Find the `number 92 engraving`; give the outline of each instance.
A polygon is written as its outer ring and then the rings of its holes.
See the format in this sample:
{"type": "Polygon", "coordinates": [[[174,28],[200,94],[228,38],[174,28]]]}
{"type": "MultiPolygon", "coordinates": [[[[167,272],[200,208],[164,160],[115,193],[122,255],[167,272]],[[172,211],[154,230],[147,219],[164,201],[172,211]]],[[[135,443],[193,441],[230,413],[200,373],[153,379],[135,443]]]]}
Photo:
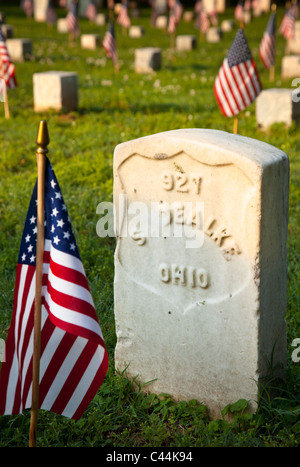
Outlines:
{"type": "Polygon", "coordinates": [[[200,194],[201,180],[202,180],[200,176],[196,174],[189,174],[178,172],[164,171],[161,175],[161,184],[162,188],[168,191],[172,190],[176,190],[178,192],[185,193],[192,192],[195,194],[200,194]]]}

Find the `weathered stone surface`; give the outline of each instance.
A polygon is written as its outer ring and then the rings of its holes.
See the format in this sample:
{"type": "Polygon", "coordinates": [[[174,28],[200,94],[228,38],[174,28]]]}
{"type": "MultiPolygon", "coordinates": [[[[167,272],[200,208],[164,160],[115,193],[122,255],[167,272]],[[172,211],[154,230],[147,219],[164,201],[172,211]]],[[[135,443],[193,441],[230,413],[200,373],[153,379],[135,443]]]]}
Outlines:
{"type": "Polygon", "coordinates": [[[229,32],[233,30],[235,26],[235,24],[234,20],[223,20],[221,24],[221,31],[224,32],[229,32]]]}
{"type": "Polygon", "coordinates": [[[7,39],[6,42],[8,52],[11,58],[14,62],[22,62],[26,60],[30,60],[32,57],[32,43],[31,39],[27,39],[17,38],[15,39],[7,39]]]}
{"type": "Polygon", "coordinates": [[[60,33],[67,33],[69,32],[67,24],[66,18],[58,18],[57,23],[57,31],[60,33]]]}
{"type": "Polygon", "coordinates": [[[144,48],[140,48],[135,50],[135,59],[134,68],[137,73],[146,73],[155,71],[160,69],[162,64],[162,56],[160,48],[152,47],[146,47],[144,48]]]}
{"type": "Polygon", "coordinates": [[[283,79],[300,77],[300,55],[287,55],[282,58],[281,66],[282,65],[281,75],[283,79]]]}
{"type": "Polygon", "coordinates": [[[298,122],[300,118],[300,97],[296,94],[297,90],[277,88],[273,88],[271,89],[263,90],[257,98],[256,101],[256,119],[259,126],[263,128],[267,128],[274,123],[282,122],[289,126],[295,121],[298,122]]]}
{"type": "Polygon", "coordinates": [[[294,34],[293,38],[287,40],[287,52],[291,54],[300,54],[300,21],[295,21],[294,26],[294,34]]]}
{"type": "Polygon", "coordinates": [[[176,38],[176,49],[179,51],[189,51],[196,48],[197,46],[197,37],[194,35],[177,35],[176,38]]]}
{"type": "Polygon", "coordinates": [[[46,20],[46,15],[48,4],[48,0],[34,0],[34,17],[35,21],[40,22],[45,22],[46,20]]]}
{"type": "Polygon", "coordinates": [[[33,86],[34,110],[37,112],[53,109],[60,110],[64,109],[68,111],[77,109],[78,105],[78,78],[76,72],[54,71],[48,71],[50,72],[35,73],[33,76],[33,86]]]}
{"type": "Polygon", "coordinates": [[[220,41],[222,36],[222,33],[220,28],[218,27],[210,27],[207,32],[206,34],[206,38],[207,42],[214,43],[216,43],[220,41]]]}
{"type": "Polygon", "coordinates": [[[155,24],[158,29],[163,29],[167,28],[168,22],[168,17],[164,15],[161,15],[157,17],[156,22],[155,24]]]}
{"type": "Polygon", "coordinates": [[[129,28],[129,37],[134,38],[139,38],[143,36],[145,32],[143,27],[141,26],[134,25],[129,28]]]}
{"type": "Polygon", "coordinates": [[[6,39],[11,38],[12,38],[14,34],[14,30],[12,25],[6,24],[2,24],[2,28],[1,26],[2,32],[3,34],[6,39]]]}
{"type": "Polygon", "coordinates": [[[106,24],[106,15],[102,13],[99,13],[96,15],[95,22],[98,26],[102,26],[106,24]]]}
{"type": "Polygon", "coordinates": [[[277,368],[277,375],[284,376],[286,359],[286,337],[285,316],[287,296],[287,280],[286,249],[288,212],[289,164],[287,155],[274,147],[256,140],[215,130],[185,129],[156,134],[118,145],[114,154],[114,197],[117,244],[115,255],[115,317],[117,337],[115,356],[116,369],[126,369],[127,375],[147,384],[143,390],[157,393],[166,392],[178,400],[196,399],[207,406],[212,417],[221,417],[219,410],[243,397],[250,401],[250,410],[255,410],[258,393],[257,381],[261,381],[272,372],[269,363],[273,357],[273,369],[277,368]]]}
{"type": "Polygon", "coordinates": [[[100,35],[96,34],[82,34],[80,38],[81,42],[81,47],[84,49],[95,50],[99,47],[100,43],[100,35]]]}

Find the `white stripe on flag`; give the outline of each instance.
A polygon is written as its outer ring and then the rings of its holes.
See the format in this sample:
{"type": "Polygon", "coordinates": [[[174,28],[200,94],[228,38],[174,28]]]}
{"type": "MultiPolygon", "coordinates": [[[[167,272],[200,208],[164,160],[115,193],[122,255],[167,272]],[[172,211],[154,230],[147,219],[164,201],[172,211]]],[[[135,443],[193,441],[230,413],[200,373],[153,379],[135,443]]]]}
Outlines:
{"type": "Polygon", "coordinates": [[[66,416],[70,418],[73,416],[79,405],[82,399],[82,393],[87,391],[86,381],[90,381],[92,382],[99,368],[99,361],[102,362],[104,355],[104,350],[102,346],[98,346],[90,362],[69,401],[61,415],[66,416]]]}

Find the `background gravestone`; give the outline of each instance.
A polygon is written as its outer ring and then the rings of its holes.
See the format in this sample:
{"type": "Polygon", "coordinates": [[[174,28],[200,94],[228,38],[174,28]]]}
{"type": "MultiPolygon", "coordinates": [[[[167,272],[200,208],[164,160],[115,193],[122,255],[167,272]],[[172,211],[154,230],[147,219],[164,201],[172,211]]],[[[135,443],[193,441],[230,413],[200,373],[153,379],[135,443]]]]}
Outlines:
{"type": "Polygon", "coordinates": [[[115,362],[117,368],[147,384],[145,390],[157,393],[166,392],[177,400],[196,399],[207,406],[212,417],[220,417],[220,409],[242,398],[250,400],[250,410],[255,410],[258,393],[257,381],[262,382],[277,368],[277,376],[285,378],[286,338],[285,316],[287,296],[287,281],[286,250],[288,210],[289,162],[285,153],[265,143],[241,136],[213,130],[187,129],[156,134],[118,145],[114,155],[114,181],[115,227],[118,239],[115,255],[115,316],[117,339],[115,362]],[[161,235],[153,226],[157,215],[161,215],[161,235]],[[150,217],[152,230],[147,230],[150,217]],[[272,356],[274,369],[269,367],[272,356]]]}

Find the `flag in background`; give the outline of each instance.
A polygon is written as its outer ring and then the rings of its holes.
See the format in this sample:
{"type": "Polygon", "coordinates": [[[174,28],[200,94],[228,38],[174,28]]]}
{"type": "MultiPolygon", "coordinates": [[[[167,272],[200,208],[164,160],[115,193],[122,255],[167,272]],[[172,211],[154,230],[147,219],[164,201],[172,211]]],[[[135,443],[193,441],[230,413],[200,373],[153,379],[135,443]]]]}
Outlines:
{"type": "MultiPolygon", "coordinates": [[[[2,32],[1,23],[0,25],[0,77],[5,83],[7,89],[14,89],[17,85],[15,74],[15,67],[8,53],[4,36],[2,32]]],[[[1,81],[0,83],[0,91],[2,94],[3,90],[1,88],[1,81]]]]}
{"type": "Polygon", "coordinates": [[[295,21],[297,18],[298,13],[298,9],[297,4],[293,4],[290,8],[287,9],[284,15],[279,27],[279,31],[285,39],[291,39],[294,37],[294,33],[295,21]]]}
{"type": "Polygon", "coordinates": [[[90,0],[90,2],[86,9],[85,14],[86,17],[91,21],[95,21],[95,19],[97,15],[97,9],[94,0],[90,0]]]}
{"type": "Polygon", "coordinates": [[[174,33],[180,20],[183,10],[183,8],[179,0],[174,0],[171,9],[169,19],[168,27],[168,31],[170,34],[174,33]]]}
{"type": "Polygon", "coordinates": [[[255,64],[253,59],[242,27],[237,33],[226,58],[225,58],[215,81],[214,88],[215,96],[222,112],[225,116],[230,117],[237,114],[251,104],[260,93],[262,88],[255,64]]]}
{"type": "Polygon", "coordinates": [[[270,17],[259,48],[259,55],[264,65],[267,69],[274,65],[275,61],[275,45],[276,23],[276,13],[272,12],[270,17]]]}
{"type": "Polygon", "coordinates": [[[66,19],[67,25],[69,32],[73,34],[74,36],[78,36],[80,31],[79,27],[78,12],[78,3],[73,0],[72,0],[70,4],[69,10],[66,19]]]}
{"type": "Polygon", "coordinates": [[[243,16],[244,12],[243,1],[239,1],[234,11],[234,16],[237,21],[243,21],[243,16]]]}
{"type": "Polygon", "coordinates": [[[26,16],[28,17],[32,17],[33,13],[33,0],[23,0],[22,3],[22,8],[24,11],[26,16]]]}
{"type": "Polygon", "coordinates": [[[121,5],[119,14],[117,18],[117,20],[118,24],[119,24],[125,28],[129,28],[131,24],[131,21],[128,14],[128,8],[127,1],[125,0],[123,0],[121,5]]]}
{"type": "Polygon", "coordinates": [[[196,15],[195,26],[198,29],[203,33],[206,33],[210,26],[210,23],[208,15],[202,3],[202,0],[198,0],[195,5],[195,11],[196,15]]]}
{"type": "MultiPolygon", "coordinates": [[[[39,408],[49,410],[70,418],[79,419],[100,387],[106,374],[108,366],[108,356],[83,266],[59,185],[49,160],[46,157],[45,184],[45,240],[43,264],[42,309],[39,400],[39,408]]],[[[13,314],[6,344],[6,361],[2,363],[0,378],[0,415],[16,414],[31,406],[32,388],[32,371],[35,291],[37,215],[37,183],[34,188],[25,223],[18,259],[14,297],[13,314]]]]}
{"type": "Polygon", "coordinates": [[[57,16],[54,7],[54,2],[53,0],[49,0],[46,12],[46,22],[49,24],[55,24],[57,19],[57,16]]]}
{"type": "Polygon", "coordinates": [[[117,65],[118,59],[115,36],[114,27],[114,23],[111,19],[108,29],[105,34],[103,41],[103,47],[105,50],[107,56],[112,59],[114,65],[117,65]]]}

